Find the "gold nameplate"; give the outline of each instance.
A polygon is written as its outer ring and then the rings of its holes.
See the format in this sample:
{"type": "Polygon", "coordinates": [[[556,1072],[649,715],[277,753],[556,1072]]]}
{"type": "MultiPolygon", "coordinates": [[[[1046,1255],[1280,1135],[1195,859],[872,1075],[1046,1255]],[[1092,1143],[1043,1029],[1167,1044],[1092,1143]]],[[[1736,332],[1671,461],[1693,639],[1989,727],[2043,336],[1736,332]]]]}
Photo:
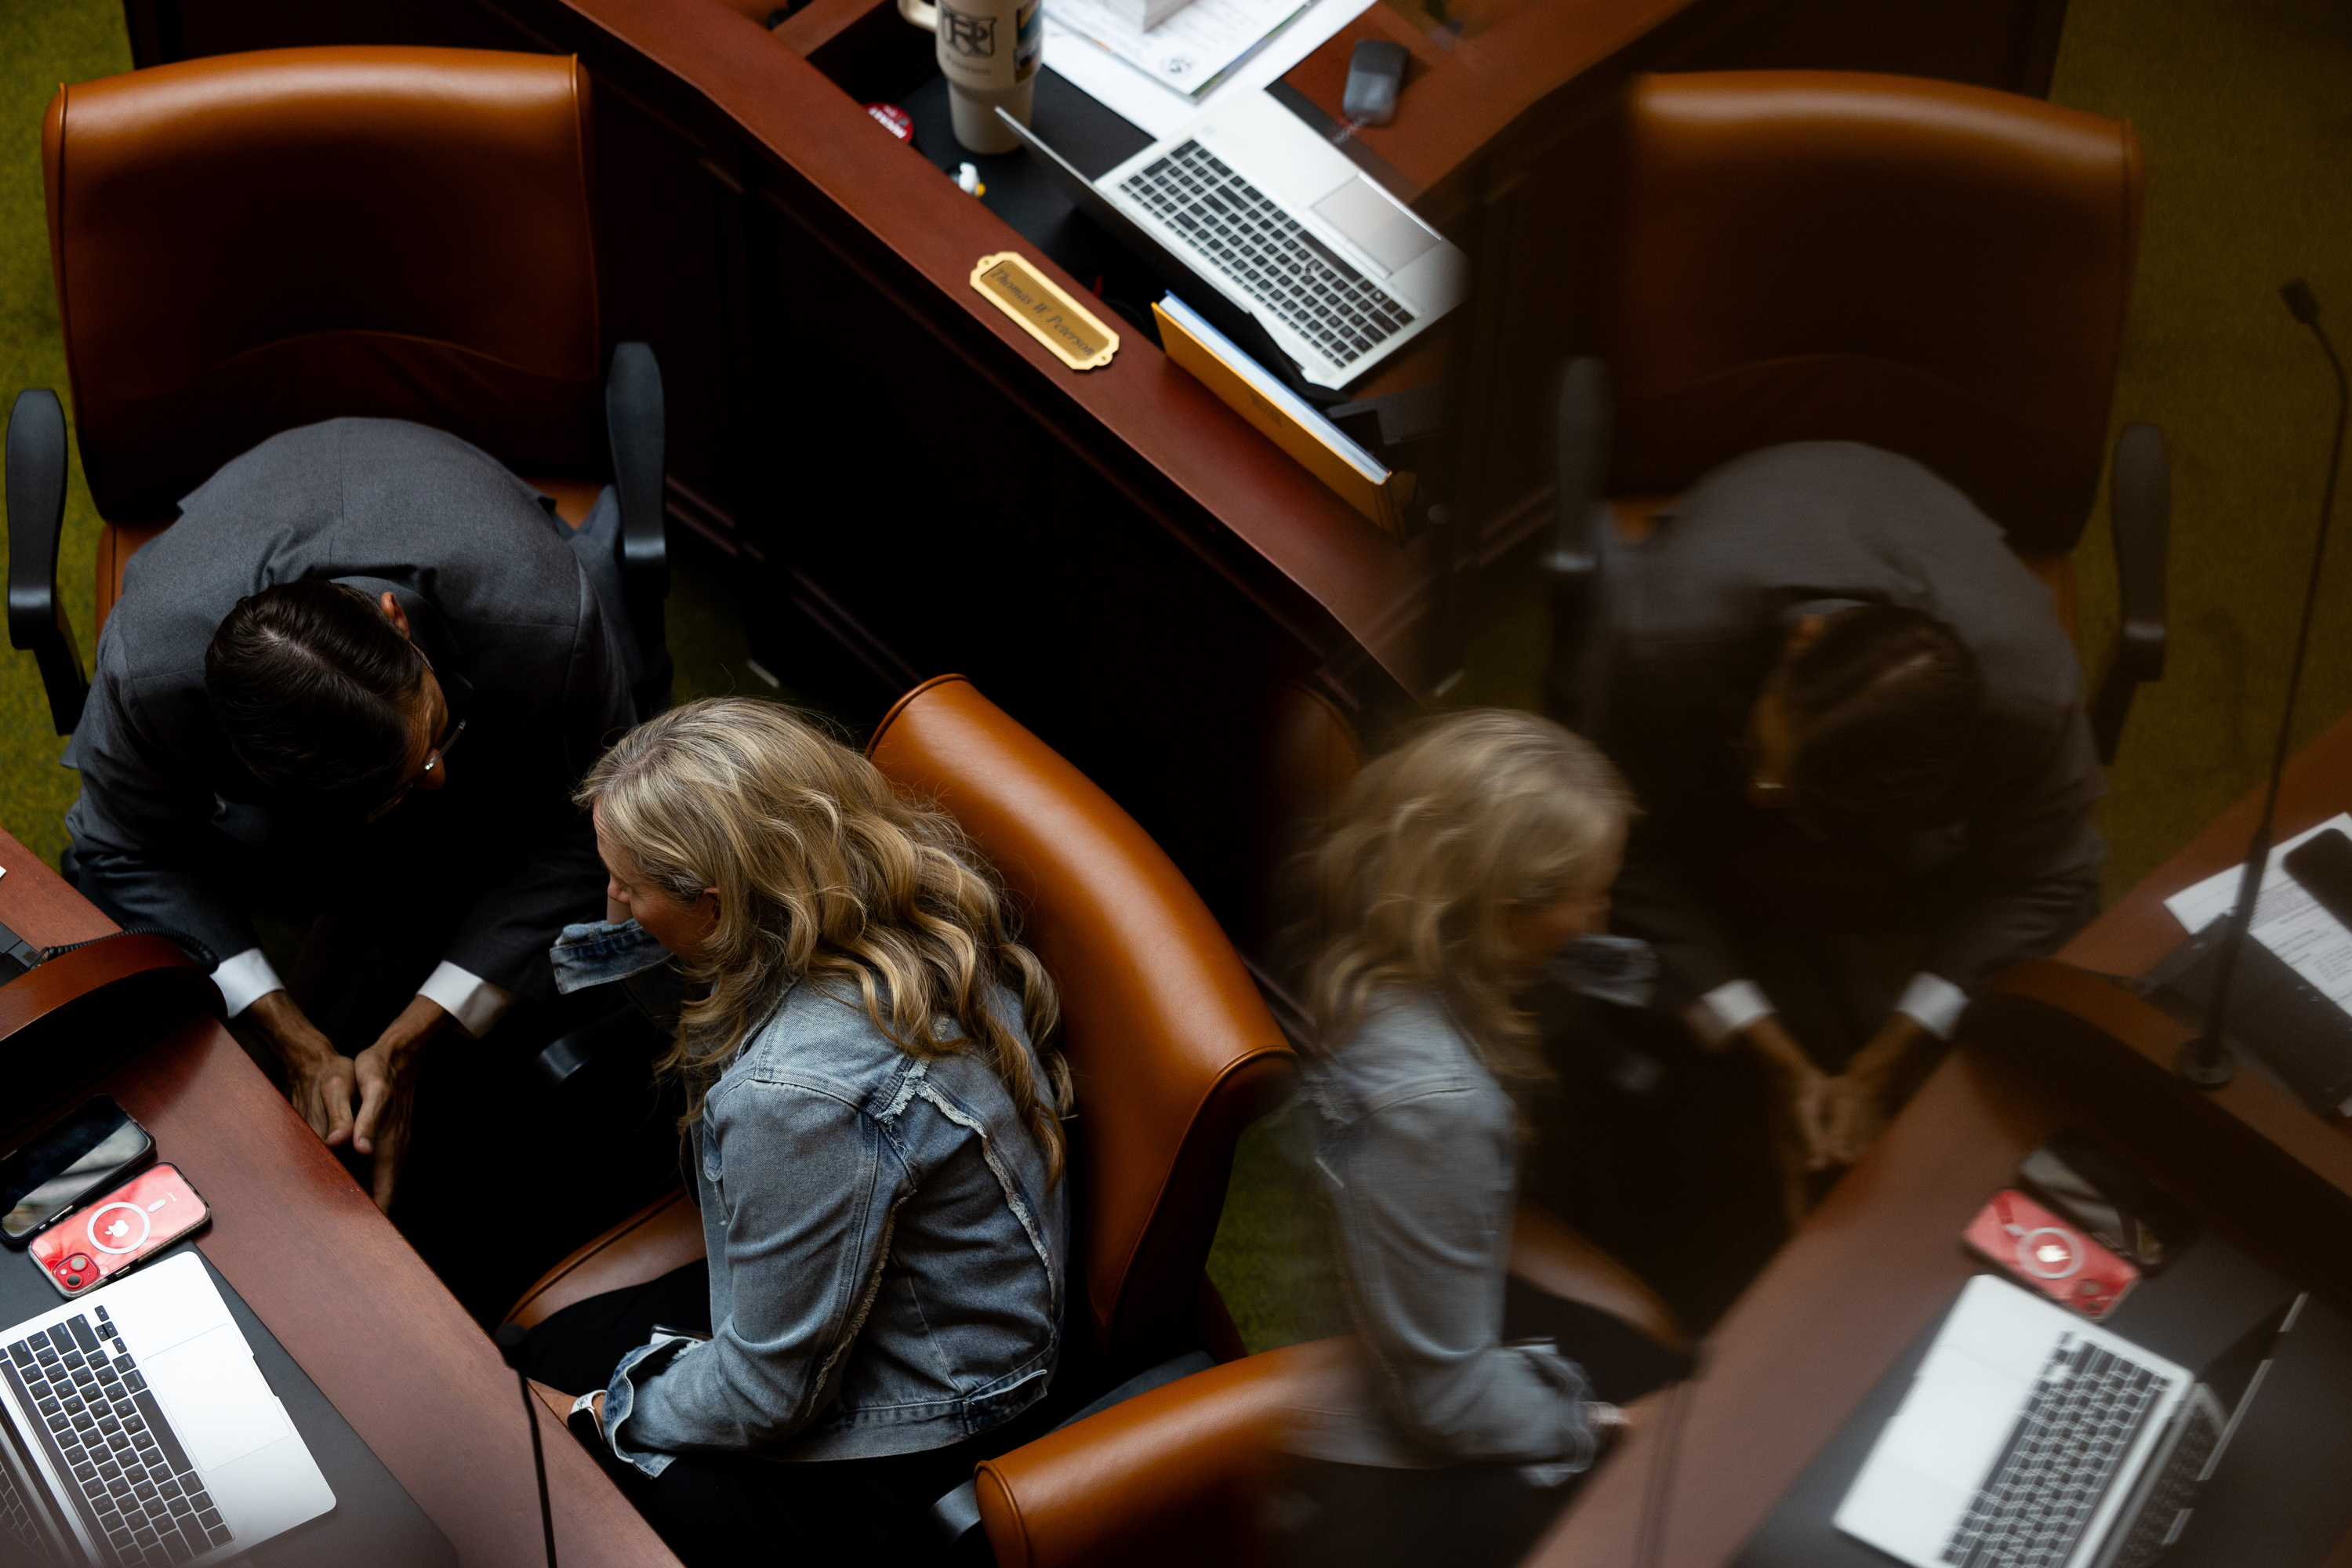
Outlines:
{"type": "Polygon", "coordinates": [[[1040,276],[1023,257],[1007,251],[982,258],[971,275],[970,283],[1073,370],[1091,370],[1109,363],[1120,346],[1118,335],[1055,283],[1040,276]]]}

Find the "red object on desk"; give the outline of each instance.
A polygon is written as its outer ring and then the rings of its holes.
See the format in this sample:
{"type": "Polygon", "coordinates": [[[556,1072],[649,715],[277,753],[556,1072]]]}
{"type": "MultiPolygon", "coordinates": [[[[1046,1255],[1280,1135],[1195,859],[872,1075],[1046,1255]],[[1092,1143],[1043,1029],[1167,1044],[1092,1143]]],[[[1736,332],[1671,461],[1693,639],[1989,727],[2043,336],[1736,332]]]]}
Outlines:
{"type": "Polygon", "coordinates": [[[33,1239],[29,1254],[70,1296],[84,1294],[199,1228],[208,1216],[205,1201],[173,1165],[159,1163],[33,1239]]]}
{"type": "Polygon", "coordinates": [[[2025,1286],[2094,1321],[2108,1317],[2139,1279],[2138,1269],[2021,1192],[2008,1188],[1995,1194],[1962,1235],[1971,1251],[2025,1286]]]}

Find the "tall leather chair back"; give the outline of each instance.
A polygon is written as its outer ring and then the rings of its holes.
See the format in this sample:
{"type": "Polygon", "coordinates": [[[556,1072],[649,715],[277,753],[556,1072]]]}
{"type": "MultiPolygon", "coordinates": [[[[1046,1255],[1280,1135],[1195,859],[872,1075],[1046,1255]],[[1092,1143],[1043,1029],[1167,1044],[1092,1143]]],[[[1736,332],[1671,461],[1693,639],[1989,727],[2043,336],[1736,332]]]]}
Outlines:
{"type": "Polygon", "coordinates": [[[2071,551],[2087,520],[2101,471],[2139,223],[2143,164],[2128,124],[1990,89],[1912,79],[1820,71],[1750,71],[1643,77],[1631,90],[1622,237],[1607,337],[1619,432],[1609,487],[1616,494],[1672,493],[1738,454],[1791,439],[1854,438],[1915,458],[1964,490],[2026,551],[2071,551]]]}
{"type": "Polygon", "coordinates": [[[1062,1042],[1076,1088],[1072,1173],[1088,1321],[1113,1368],[1135,1365],[1190,1346],[1197,1288],[1223,1203],[1234,1144],[1243,1130],[1290,1090],[1296,1060],[1223,931],[1168,857],[1107,795],[957,675],[915,688],[884,718],[867,753],[892,780],[951,812],[998,869],[1024,911],[1024,937],[1056,981],[1063,1005],[1062,1042]]]}
{"type": "Polygon", "coordinates": [[[52,255],[84,468],[100,512],[113,523],[152,524],[226,460],[285,429],[338,416],[400,416],[453,431],[523,473],[593,469],[603,463],[603,354],[591,219],[588,75],[570,58],[423,47],[318,47],[200,58],[61,89],[47,110],[43,153],[52,255]]]}

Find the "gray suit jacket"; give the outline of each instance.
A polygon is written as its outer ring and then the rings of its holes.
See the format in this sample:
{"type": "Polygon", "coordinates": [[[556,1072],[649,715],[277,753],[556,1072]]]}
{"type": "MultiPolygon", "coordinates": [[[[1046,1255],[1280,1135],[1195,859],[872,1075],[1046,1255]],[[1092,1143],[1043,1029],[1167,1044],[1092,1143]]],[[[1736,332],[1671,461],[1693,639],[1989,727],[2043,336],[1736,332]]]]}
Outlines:
{"type": "Polygon", "coordinates": [[[1990,710],[1962,773],[1933,815],[1935,826],[1864,847],[1860,856],[1893,884],[1933,890],[1916,914],[1928,940],[1924,969],[1966,989],[2003,963],[2051,950],[2095,907],[2103,847],[2092,817],[2105,785],[2082,707],[2080,666],[2042,584],[2009,550],[1999,529],[1956,489],[1914,461],[1855,443],[1811,442],[1769,447],[1706,475],[1664,517],[1647,542],[1612,552],[1596,656],[1588,662],[1590,727],[1632,783],[1644,812],[1633,832],[1612,924],[1656,945],[1664,966],[1661,1005],[1676,1007],[1748,972],[1709,888],[1762,815],[1748,805],[1736,741],[1791,627],[1804,613],[1879,602],[1919,609],[1951,626],[1977,656],[1990,710]]]}
{"type": "Polygon", "coordinates": [[[67,816],[87,889],[122,913],[193,933],[224,958],[257,944],[248,915],[254,887],[293,888],[296,901],[375,907],[361,883],[446,903],[446,960],[509,991],[550,991],[545,952],[563,923],[597,915],[602,876],[589,824],[567,795],[586,767],[635,720],[620,652],[588,577],[541,497],[487,455],[450,435],[399,421],[341,419],[283,433],[229,463],[182,502],[181,520],[135,555],[100,641],[90,698],[65,760],[82,773],[82,794],[67,816]],[[241,596],[303,577],[349,581],[372,595],[395,592],[467,730],[443,791],[417,793],[374,826],[320,818],[300,801],[266,789],[234,756],[205,703],[203,658],[218,624],[241,596]]]}

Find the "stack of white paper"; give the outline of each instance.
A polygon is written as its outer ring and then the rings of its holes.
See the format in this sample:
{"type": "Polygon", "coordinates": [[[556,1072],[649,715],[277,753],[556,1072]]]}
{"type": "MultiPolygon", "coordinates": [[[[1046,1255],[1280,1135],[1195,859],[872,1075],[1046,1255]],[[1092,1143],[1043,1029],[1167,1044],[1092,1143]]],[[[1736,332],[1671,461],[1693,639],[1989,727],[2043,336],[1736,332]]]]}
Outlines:
{"type": "MultiPolygon", "coordinates": [[[[2332,827],[2352,835],[2352,815],[2340,815],[2274,846],[2266,864],[2249,932],[2307,982],[2348,1012],[2352,1012],[2352,932],[2310,896],[2283,866],[2284,856],[2307,839],[2332,827]]],[[[2167,907],[2189,931],[2197,931],[2231,912],[2242,874],[2242,865],[2209,878],[2165,900],[2167,907]]]]}
{"type": "MultiPolygon", "coordinates": [[[[1133,24],[1124,8],[1108,0],[1048,0],[1048,22],[1058,29],[1084,39],[1197,104],[1205,95],[1309,6],[1313,0],[1193,0],[1157,27],[1147,30],[1133,24]]],[[[1048,63],[1055,64],[1049,33],[1048,63]]]]}

